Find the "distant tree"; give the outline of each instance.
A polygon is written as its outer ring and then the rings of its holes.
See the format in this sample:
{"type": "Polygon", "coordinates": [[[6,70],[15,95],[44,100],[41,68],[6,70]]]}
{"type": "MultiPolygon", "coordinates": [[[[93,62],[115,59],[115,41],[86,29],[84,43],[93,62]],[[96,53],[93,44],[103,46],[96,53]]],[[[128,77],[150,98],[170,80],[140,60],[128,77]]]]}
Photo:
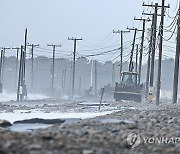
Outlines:
{"type": "Polygon", "coordinates": [[[76,62],[80,64],[87,64],[89,62],[87,58],[85,57],[81,57],[77,58],[77,61],[76,62]]]}

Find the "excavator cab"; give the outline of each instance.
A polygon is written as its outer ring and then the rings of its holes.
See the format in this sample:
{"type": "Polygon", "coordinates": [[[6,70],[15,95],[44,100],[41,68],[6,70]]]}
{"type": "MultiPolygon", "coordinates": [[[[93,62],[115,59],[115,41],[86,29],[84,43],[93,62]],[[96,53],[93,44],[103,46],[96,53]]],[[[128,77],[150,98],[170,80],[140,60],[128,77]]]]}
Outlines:
{"type": "Polygon", "coordinates": [[[121,75],[121,79],[120,83],[116,83],[114,94],[114,97],[116,101],[128,100],[130,101],[141,102],[142,85],[141,85],[138,83],[139,75],[137,72],[128,71],[130,72],[122,72],[121,75]]]}
{"type": "Polygon", "coordinates": [[[127,72],[123,72],[122,75],[121,84],[122,82],[123,87],[130,87],[135,88],[137,85],[138,74],[137,73],[127,72]]]}

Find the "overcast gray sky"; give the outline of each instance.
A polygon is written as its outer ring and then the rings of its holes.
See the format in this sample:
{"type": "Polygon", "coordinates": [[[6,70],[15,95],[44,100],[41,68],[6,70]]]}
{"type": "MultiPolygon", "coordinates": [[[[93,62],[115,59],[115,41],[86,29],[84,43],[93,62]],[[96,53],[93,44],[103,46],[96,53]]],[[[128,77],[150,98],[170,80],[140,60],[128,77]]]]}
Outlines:
{"type": "MultiPolygon", "coordinates": [[[[148,12],[151,10],[150,8],[142,7],[143,0],[5,0],[1,0],[0,19],[1,19],[0,32],[0,46],[5,47],[11,47],[13,46],[18,47],[23,44],[24,34],[25,28],[28,28],[28,42],[31,43],[40,44],[44,48],[51,49],[45,46],[49,43],[54,43],[56,44],[61,43],[63,48],[59,49],[66,55],[65,50],[68,50],[66,54],[70,54],[73,46],[73,42],[67,40],[67,37],[82,37],[84,41],[78,42],[79,55],[84,54],[83,50],[87,50],[87,54],[91,53],[102,52],[101,50],[91,51],[91,49],[103,47],[107,47],[112,45],[118,45],[119,37],[118,35],[112,36],[116,34],[109,35],[113,30],[122,29],[126,29],[127,26],[136,26],[141,27],[140,23],[133,21],[134,16],[140,17],[143,10],[148,12]],[[96,43],[102,42],[94,47],[93,44],[98,44],[96,43]],[[101,40],[106,39],[103,41],[101,40]]],[[[176,9],[177,0],[166,0],[166,4],[170,3],[171,7],[170,11],[170,15],[174,16],[176,12],[172,12],[176,9]]],[[[124,36],[125,41],[131,39],[133,34],[128,34],[124,36]]],[[[144,0],[146,3],[155,2],[161,2],[161,0],[144,0]]],[[[39,48],[37,51],[37,55],[43,55],[39,48]]],[[[45,55],[51,56],[51,54],[47,52],[45,55]]],[[[10,51],[6,54],[13,54],[10,51]]],[[[64,56],[59,53],[59,56],[63,57],[64,56]]],[[[165,21],[168,22],[167,18],[165,21]]]]}

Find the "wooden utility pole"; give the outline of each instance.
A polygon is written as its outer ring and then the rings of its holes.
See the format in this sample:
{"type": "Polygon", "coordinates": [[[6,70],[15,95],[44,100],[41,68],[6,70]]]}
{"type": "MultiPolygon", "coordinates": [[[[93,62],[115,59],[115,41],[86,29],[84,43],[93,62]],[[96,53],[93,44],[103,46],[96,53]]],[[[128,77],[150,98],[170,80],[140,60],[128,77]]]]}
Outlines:
{"type": "Polygon", "coordinates": [[[2,87],[3,89],[2,80],[2,74],[3,64],[4,50],[1,50],[1,54],[0,67],[0,93],[2,93],[2,87]]]}
{"type": "Polygon", "coordinates": [[[24,57],[25,53],[23,50],[24,49],[22,45],[21,47],[21,51],[20,60],[19,73],[18,82],[17,97],[17,101],[22,101],[24,98],[24,83],[25,85],[24,80],[24,59],[25,61],[24,57]]]}
{"type": "Polygon", "coordinates": [[[160,94],[161,80],[161,68],[162,58],[163,42],[163,33],[164,25],[164,21],[165,7],[168,8],[169,8],[169,6],[165,6],[165,0],[162,0],[161,16],[161,20],[160,24],[159,33],[160,40],[159,47],[159,53],[158,66],[157,81],[156,96],[156,105],[159,105],[160,94]]]}
{"type": "Polygon", "coordinates": [[[22,64],[22,68],[21,73],[22,71],[21,76],[21,81],[22,79],[20,86],[21,92],[20,97],[20,101],[26,100],[27,98],[27,94],[26,79],[26,57],[27,43],[28,30],[26,28],[25,32],[24,41],[24,52],[22,48],[22,62],[21,66],[22,64]]]}
{"type": "Polygon", "coordinates": [[[97,61],[95,61],[95,95],[97,95],[97,61]]]}
{"type": "Polygon", "coordinates": [[[66,76],[66,69],[64,69],[62,73],[62,84],[61,88],[62,86],[62,90],[63,96],[65,92],[65,88],[66,76]]]}
{"type": "Polygon", "coordinates": [[[61,87],[62,91],[62,95],[64,95],[64,71],[63,69],[62,74],[61,87]]]}
{"type": "Polygon", "coordinates": [[[6,50],[12,49],[8,47],[2,47],[4,48],[0,48],[2,49],[1,52],[1,62],[0,66],[1,64],[0,69],[0,93],[2,93],[3,89],[3,81],[4,71],[5,57],[6,50]]]}
{"type": "Polygon", "coordinates": [[[16,64],[15,77],[15,88],[17,88],[17,84],[18,72],[18,65],[19,61],[18,60],[19,56],[19,52],[20,48],[17,48],[13,47],[12,49],[16,50],[16,64]]]}
{"type": "Polygon", "coordinates": [[[139,70],[138,68],[139,78],[138,82],[140,85],[141,80],[141,76],[142,64],[142,58],[143,54],[144,42],[145,31],[145,27],[146,21],[148,22],[151,20],[147,19],[138,18],[140,19],[136,18],[134,18],[134,20],[143,21],[142,38],[141,36],[141,40],[140,50],[139,63],[139,70]]]}
{"type": "Polygon", "coordinates": [[[137,43],[136,45],[136,60],[135,71],[138,72],[137,68],[138,70],[138,57],[139,47],[137,43]]]}
{"type": "Polygon", "coordinates": [[[133,59],[134,49],[136,37],[137,32],[137,28],[131,30],[134,30],[134,37],[132,47],[130,58],[129,69],[129,71],[132,71],[133,69],[133,59]]]}
{"type": "Polygon", "coordinates": [[[21,48],[21,53],[20,62],[19,73],[18,82],[17,97],[17,101],[22,101],[26,98],[25,97],[27,98],[27,88],[25,82],[25,76],[26,66],[25,68],[26,60],[26,55],[27,39],[27,34],[28,32],[26,28],[25,33],[24,42],[25,42],[24,47],[24,49],[22,45],[21,48]]]}
{"type": "Polygon", "coordinates": [[[79,80],[79,98],[81,95],[81,77],[79,80]]]}
{"type": "Polygon", "coordinates": [[[18,82],[17,95],[17,101],[20,101],[20,90],[21,86],[20,88],[21,81],[22,67],[22,58],[23,46],[21,46],[21,50],[20,59],[19,72],[18,78],[18,82]]]}
{"type": "Polygon", "coordinates": [[[34,86],[35,84],[34,89],[35,94],[36,93],[39,92],[38,89],[38,81],[37,83],[38,75],[39,63],[37,59],[36,61],[35,65],[36,63],[35,68],[34,81],[34,86]]]}
{"type": "Polygon", "coordinates": [[[24,58],[23,63],[24,61],[23,68],[23,76],[24,84],[24,88],[23,88],[27,93],[27,90],[25,84],[25,78],[26,72],[25,74],[26,70],[26,56],[27,42],[28,31],[26,28],[25,32],[24,43],[24,55],[22,56],[24,56],[23,60],[24,58]]]}
{"type": "Polygon", "coordinates": [[[155,57],[156,43],[156,38],[157,24],[157,17],[158,13],[157,15],[158,11],[157,13],[158,9],[158,3],[155,3],[155,5],[147,5],[143,3],[143,6],[154,7],[155,9],[154,16],[153,27],[153,31],[152,46],[151,60],[150,75],[150,87],[153,88],[154,84],[154,69],[155,57]]]}
{"type": "MultiPolygon", "coordinates": [[[[141,80],[141,76],[142,72],[141,74],[142,70],[141,72],[142,68],[142,58],[143,54],[144,42],[145,28],[145,23],[147,20],[146,19],[142,19],[143,23],[142,37],[141,40],[140,52],[139,63],[139,78],[138,83],[140,84],[141,80]]],[[[136,20],[138,20],[137,18],[136,20]]]]}
{"type": "Polygon", "coordinates": [[[121,80],[121,73],[123,69],[123,34],[126,33],[130,32],[130,31],[116,30],[118,31],[113,30],[113,34],[114,33],[120,34],[120,50],[121,48],[120,52],[121,50],[120,55],[120,82],[121,80]]]}
{"type": "Polygon", "coordinates": [[[93,73],[94,67],[94,62],[92,58],[91,63],[91,68],[90,81],[90,87],[93,88],[93,75],[94,71],[93,73]]]}
{"type": "Polygon", "coordinates": [[[152,34],[152,43],[151,56],[151,60],[150,77],[150,85],[151,89],[155,89],[153,88],[154,86],[154,69],[155,57],[156,43],[156,39],[157,23],[157,16],[161,16],[160,31],[159,35],[160,34],[161,35],[160,40],[159,48],[159,52],[158,69],[158,74],[157,85],[157,89],[156,98],[157,96],[156,102],[157,106],[159,104],[158,101],[159,103],[160,86],[161,70],[162,53],[163,34],[164,15],[165,7],[168,8],[170,7],[168,6],[164,6],[164,2],[166,1],[162,0],[162,6],[159,6],[158,3],[155,3],[155,5],[151,4],[152,5],[147,5],[143,4],[143,6],[154,7],[155,9],[155,10],[154,14],[144,14],[147,15],[153,15],[153,23],[152,30],[153,28],[152,32],[153,36],[152,34]],[[162,7],[161,15],[160,15],[157,13],[158,9],[158,7],[162,7]]]}
{"type": "Polygon", "coordinates": [[[153,87],[154,85],[154,68],[155,58],[156,44],[156,37],[157,23],[157,11],[158,3],[155,3],[155,9],[154,18],[153,33],[152,46],[151,61],[150,77],[150,87],[153,87]]]}
{"type": "Polygon", "coordinates": [[[133,30],[134,31],[134,35],[132,47],[130,58],[129,69],[129,71],[132,71],[134,66],[133,65],[133,57],[135,45],[136,37],[137,31],[141,31],[143,30],[139,30],[136,28],[128,28],[126,29],[133,30]]]}
{"type": "MultiPolygon", "coordinates": [[[[149,88],[150,81],[151,65],[152,58],[153,42],[154,27],[154,23],[155,19],[153,18],[155,18],[155,14],[147,13],[143,13],[141,14],[151,16],[152,14],[152,23],[150,31],[150,39],[149,43],[148,58],[147,66],[146,81],[146,97],[147,99],[150,93],[151,96],[153,92],[151,88],[151,92],[149,88]]],[[[144,3],[143,6],[146,6],[144,3]]],[[[157,16],[161,16],[159,15],[157,14],[157,16]]]]}
{"type": "Polygon", "coordinates": [[[74,45],[73,58],[73,72],[72,85],[72,96],[71,96],[73,100],[74,96],[74,92],[75,78],[75,68],[76,54],[76,49],[77,41],[83,40],[81,39],[83,38],[78,39],[80,38],[69,38],[68,36],[68,40],[70,40],[74,41],[74,45]]]}
{"type": "Polygon", "coordinates": [[[174,75],[173,90],[173,96],[172,100],[173,104],[176,104],[177,102],[178,84],[179,70],[179,65],[180,49],[180,5],[179,3],[178,15],[177,28],[178,26],[177,31],[177,36],[176,51],[175,60],[174,75]]]}
{"type": "Polygon", "coordinates": [[[31,47],[31,93],[33,93],[34,89],[34,47],[38,47],[39,45],[40,44],[35,45],[37,44],[30,44],[26,45],[31,47]]]}
{"type": "Polygon", "coordinates": [[[69,83],[69,99],[73,98],[72,97],[71,93],[72,89],[71,91],[72,78],[72,64],[73,66],[72,61],[71,59],[70,72],[69,71],[70,75],[68,76],[70,76],[69,83]]]}
{"type": "Polygon", "coordinates": [[[112,85],[114,88],[115,84],[115,69],[114,64],[113,62],[113,66],[112,77],[112,85]]]}
{"type": "Polygon", "coordinates": [[[64,71],[63,79],[64,77],[63,82],[63,94],[65,94],[66,90],[66,68],[64,71]]]}
{"type": "Polygon", "coordinates": [[[159,15],[157,11],[158,7],[158,3],[155,3],[155,5],[151,4],[152,5],[147,5],[143,3],[143,5],[141,6],[153,7],[155,8],[155,12],[153,14],[151,13],[141,13],[144,15],[150,15],[154,16],[152,18],[151,35],[149,45],[148,57],[147,68],[146,85],[146,98],[148,101],[152,101],[154,98],[154,89],[153,85],[154,79],[154,66],[155,58],[156,42],[156,38],[157,22],[157,16],[162,16],[160,15],[159,15]]]}
{"type": "Polygon", "coordinates": [[[61,45],[58,45],[53,44],[49,45],[46,45],[53,48],[53,56],[52,67],[52,71],[51,78],[52,76],[51,81],[51,96],[53,99],[54,95],[54,77],[55,73],[54,75],[55,71],[54,73],[55,67],[55,55],[56,47],[61,47],[61,45]]]}
{"type": "Polygon", "coordinates": [[[34,91],[34,47],[38,47],[40,45],[38,44],[30,44],[26,45],[31,47],[31,93],[35,92],[34,91]]]}
{"type": "Polygon", "coordinates": [[[153,24],[154,20],[153,19],[154,19],[154,15],[153,14],[151,29],[150,30],[150,38],[149,42],[148,57],[147,67],[146,80],[146,99],[148,97],[149,93],[149,85],[150,71],[151,58],[152,48],[152,44],[153,30],[153,24]]]}

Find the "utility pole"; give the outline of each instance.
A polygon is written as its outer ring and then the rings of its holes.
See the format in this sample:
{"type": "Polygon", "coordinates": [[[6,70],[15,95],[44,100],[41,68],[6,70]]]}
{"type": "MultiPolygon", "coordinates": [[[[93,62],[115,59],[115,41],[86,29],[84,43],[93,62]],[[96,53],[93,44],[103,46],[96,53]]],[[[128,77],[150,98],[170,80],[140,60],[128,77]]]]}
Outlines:
{"type": "MultiPolygon", "coordinates": [[[[150,77],[150,87],[152,92],[150,93],[153,93],[154,79],[154,69],[155,57],[156,43],[156,39],[157,23],[157,16],[161,16],[161,23],[159,23],[163,25],[164,21],[164,18],[165,14],[164,16],[165,7],[168,8],[170,7],[168,6],[164,6],[164,0],[162,0],[162,6],[159,6],[158,3],[155,3],[155,5],[151,4],[152,5],[147,5],[143,3],[143,6],[154,7],[155,9],[155,10],[154,14],[147,14],[143,13],[146,15],[153,15],[152,37],[152,43],[151,56],[150,77]],[[158,11],[158,7],[163,7],[162,10],[161,15],[159,15],[157,11],[158,11]]],[[[159,97],[160,89],[159,90],[160,86],[161,70],[162,53],[162,42],[163,38],[160,38],[160,46],[159,44],[160,49],[158,65],[158,80],[160,81],[157,81],[158,87],[156,95],[157,98],[157,96],[159,97]]],[[[164,35],[163,34],[163,27],[160,27],[160,34],[164,35]]],[[[158,104],[157,101],[159,102],[159,98],[158,97],[156,100],[156,104],[158,104]]]]}
{"type": "Polygon", "coordinates": [[[177,102],[178,84],[179,70],[179,65],[180,49],[180,3],[179,6],[178,12],[178,16],[177,27],[178,25],[177,32],[177,36],[176,51],[175,60],[174,75],[173,90],[173,96],[172,100],[173,104],[176,104],[177,102]]]}
{"type": "Polygon", "coordinates": [[[159,49],[159,53],[158,66],[157,81],[156,96],[156,105],[159,105],[160,94],[161,82],[161,68],[162,66],[161,67],[162,63],[161,65],[162,61],[162,57],[163,43],[163,34],[164,30],[163,32],[164,26],[164,21],[165,7],[168,8],[169,8],[169,6],[165,6],[165,0],[162,0],[161,16],[161,19],[159,32],[160,38],[159,49]]]}
{"type": "Polygon", "coordinates": [[[76,53],[76,49],[77,41],[81,41],[83,39],[81,38],[69,38],[68,36],[68,40],[70,40],[74,41],[74,45],[73,58],[73,72],[72,85],[72,96],[71,96],[73,100],[74,96],[74,92],[75,78],[75,67],[76,53]]]}
{"type": "Polygon", "coordinates": [[[129,69],[129,71],[132,71],[133,69],[133,63],[132,59],[133,61],[133,56],[135,43],[137,31],[137,28],[131,30],[134,30],[134,37],[132,47],[130,58],[129,69]]]}
{"type": "MultiPolygon", "coordinates": [[[[150,75],[150,86],[153,90],[154,82],[154,69],[155,57],[156,43],[156,39],[157,23],[157,17],[158,13],[157,15],[158,11],[157,13],[158,9],[158,3],[155,3],[155,5],[147,5],[143,3],[143,6],[154,7],[155,9],[154,16],[153,27],[153,31],[152,46],[151,60],[150,75]]],[[[151,15],[153,14],[148,14],[151,15]]]]}
{"type": "Polygon", "coordinates": [[[72,98],[71,91],[72,77],[72,61],[71,59],[70,72],[69,71],[70,75],[68,76],[70,76],[69,83],[69,99],[71,99],[72,98]]]}
{"type": "Polygon", "coordinates": [[[61,87],[62,91],[62,95],[64,95],[64,71],[63,69],[62,74],[61,87]]]}
{"type": "Polygon", "coordinates": [[[36,44],[30,44],[26,45],[31,47],[31,93],[33,93],[34,89],[34,47],[38,47],[39,45],[40,44],[34,45],[36,44]]]}
{"type": "Polygon", "coordinates": [[[136,28],[128,28],[127,26],[127,29],[131,30],[129,31],[133,30],[134,32],[134,37],[132,47],[130,58],[129,69],[129,71],[132,71],[134,66],[133,65],[133,57],[135,45],[136,37],[137,31],[141,31],[143,30],[139,30],[136,28]]]}
{"type": "Polygon", "coordinates": [[[97,61],[95,61],[95,95],[97,95],[97,61]]]}
{"type": "Polygon", "coordinates": [[[147,19],[138,18],[140,19],[136,18],[134,18],[134,20],[143,21],[142,38],[141,36],[141,40],[140,50],[139,63],[139,79],[138,81],[139,85],[141,81],[141,77],[142,63],[142,58],[143,54],[144,42],[145,31],[145,27],[146,21],[148,22],[151,20],[147,19]]]}
{"type": "Polygon", "coordinates": [[[112,77],[112,85],[114,88],[115,84],[115,69],[114,64],[113,62],[113,66],[112,77]]]}
{"type": "Polygon", "coordinates": [[[38,67],[39,64],[37,59],[36,61],[35,65],[36,63],[35,68],[34,81],[34,86],[35,84],[34,89],[35,93],[39,92],[38,91],[38,85],[36,84],[38,84],[37,80],[38,76],[38,72],[39,66],[38,67]]]}
{"type": "Polygon", "coordinates": [[[22,101],[25,99],[25,95],[27,98],[27,88],[25,82],[25,76],[26,66],[25,68],[26,60],[26,54],[27,40],[27,36],[28,32],[26,28],[25,32],[24,41],[24,49],[22,45],[21,47],[21,53],[20,64],[19,71],[18,84],[17,97],[17,101],[22,101]]]}
{"type": "Polygon", "coordinates": [[[24,67],[25,61],[24,63],[25,59],[25,51],[23,51],[24,49],[22,45],[21,48],[21,53],[20,60],[19,73],[18,82],[17,97],[17,101],[23,101],[25,92],[23,91],[27,89],[23,89],[25,88],[25,84],[24,80],[25,82],[24,77],[24,69],[25,65],[24,67]]]}
{"type": "Polygon", "coordinates": [[[151,63],[150,78],[150,87],[152,87],[153,89],[154,83],[154,68],[155,58],[156,44],[156,37],[157,23],[157,11],[158,3],[155,3],[155,8],[154,19],[153,32],[152,47],[151,59],[151,63]]]}
{"type": "Polygon", "coordinates": [[[136,60],[135,71],[138,72],[137,68],[138,70],[138,57],[139,47],[137,43],[136,45],[136,60]]]}
{"type": "Polygon", "coordinates": [[[12,49],[16,50],[16,63],[15,76],[15,87],[17,87],[17,83],[18,71],[18,64],[19,52],[20,48],[17,48],[13,47],[12,49]]]}
{"type": "Polygon", "coordinates": [[[53,44],[49,45],[50,44],[46,45],[53,48],[53,56],[52,67],[52,71],[51,78],[52,76],[51,81],[51,96],[53,99],[54,95],[54,77],[55,73],[54,75],[55,65],[55,55],[56,47],[61,47],[61,45],[57,45],[53,44]]]}
{"type": "Polygon", "coordinates": [[[65,94],[66,88],[65,89],[66,83],[66,68],[64,71],[63,79],[64,77],[63,82],[63,94],[65,94]]]}
{"type": "Polygon", "coordinates": [[[2,87],[3,89],[2,80],[2,74],[3,64],[4,50],[1,50],[1,54],[0,67],[0,93],[2,93],[2,87]]]}
{"type": "Polygon", "coordinates": [[[152,48],[152,44],[153,30],[153,24],[154,20],[153,19],[154,19],[154,15],[153,14],[151,29],[150,30],[150,38],[149,43],[148,58],[147,66],[146,81],[146,99],[148,97],[149,93],[149,85],[150,71],[151,58],[152,48]]]}
{"type": "Polygon", "coordinates": [[[153,90],[149,91],[150,75],[151,63],[152,52],[153,46],[152,48],[153,44],[153,38],[154,28],[155,14],[147,13],[141,13],[144,15],[152,15],[152,22],[150,30],[150,39],[149,43],[148,56],[147,66],[146,81],[146,99],[149,100],[147,99],[150,94],[151,96],[153,91],[151,91],[153,90]]]}
{"type": "Polygon", "coordinates": [[[94,63],[93,58],[91,61],[91,69],[90,80],[91,78],[90,83],[90,87],[93,88],[93,75],[94,63]]]}
{"type": "Polygon", "coordinates": [[[21,86],[20,88],[21,83],[21,79],[22,75],[21,77],[22,71],[22,56],[23,50],[23,46],[21,46],[21,49],[20,60],[19,73],[18,78],[18,82],[17,95],[17,101],[20,101],[20,90],[21,86]]]}
{"type": "Polygon", "coordinates": [[[152,5],[147,5],[143,3],[142,7],[143,6],[151,7],[155,7],[155,12],[153,14],[149,13],[141,13],[144,15],[150,15],[154,16],[152,18],[151,35],[149,44],[148,59],[147,68],[146,85],[146,98],[148,101],[152,101],[154,98],[154,89],[153,84],[154,80],[153,82],[154,76],[154,68],[155,54],[156,42],[156,38],[157,16],[161,16],[158,14],[157,15],[158,3],[155,3],[155,5],[151,4],[152,5]]]}
{"type": "Polygon", "coordinates": [[[81,77],[79,80],[79,99],[81,95],[81,77]]]}
{"type": "Polygon", "coordinates": [[[130,31],[116,30],[118,31],[113,30],[113,34],[114,33],[120,34],[120,50],[121,48],[120,57],[120,82],[121,80],[121,73],[123,69],[123,34],[126,33],[130,32],[130,31]]]}
{"type": "Polygon", "coordinates": [[[64,69],[62,73],[62,90],[63,96],[65,92],[65,88],[66,76],[66,69],[64,69]]]}
{"type": "Polygon", "coordinates": [[[22,45],[21,47],[21,53],[20,64],[19,71],[18,84],[17,97],[17,101],[22,101],[25,99],[25,95],[27,99],[27,88],[25,82],[26,68],[25,63],[26,65],[26,52],[27,42],[27,38],[28,32],[26,28],[25,32],[24,41],[24,49],[22,45]]]}
{"type": "Polygon", "coordinates": [[[8,47],[2,47],[4,48],[0,48],[2,49],[1,52],[1,62],[0,66],[1,64],[0,69],[0,93],[2,93],[3,89],[3,80],[4,70],[5,56],[6,50],[12,49],[8,47]]]}
{"type": "MultiPolygon", "coordinates": [[[[23,91],[26,91],[26,96],[27,94],[27,88],[25,84],[25,78],[26,72],[25,74],[26,68],[26,56],[27,42],[28,30],[26,29],[25,31],[24,44],[25,42],[24,47],[24,53],[23,57],[24,55],[23,60],[24,64],[23,65],[23,78],[24,82],[23,80],[24,84],[23,91]]],[[[23,95],[23,97],[24,97],[24,96],[23,95]]]]}
{"type": "Polygon", "coordinates": [[[34,47],[38,47],[40,45],[38,44],[30,44],[26,45],[31,47],[31,93],[35,92],[34,91],[34,47]]]}

